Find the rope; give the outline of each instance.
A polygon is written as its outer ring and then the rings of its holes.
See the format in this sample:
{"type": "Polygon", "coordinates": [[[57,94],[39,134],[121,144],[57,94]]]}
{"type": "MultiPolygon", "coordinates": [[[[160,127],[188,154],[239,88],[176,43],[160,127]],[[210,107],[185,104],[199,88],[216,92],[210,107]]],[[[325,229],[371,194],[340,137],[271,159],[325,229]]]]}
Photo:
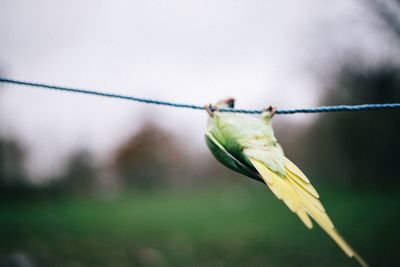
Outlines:
{"type": "MultiPolygon", "coordinates": [[[[145,98],[142,98],[124,95],[84,89],[66,87],[39,83],[29,82],[5,78],[0,77],[0,83],[5,83],[46,89],[78,93],[114,98],[150,104],[197,110],[203,110],[207,109],[203,106],[188,104],[176,103],[145,98]]],[[[275,114],[314,113],[330,112],[353,111],[377,110],[390,109],[400,109],[400,103],[386,103],[384,104],[373,104],[351,105],[324,106],[312,108],[290,109],[278,109],[275,114]]],[[[220,112],[244,113],[247,114],[258,114],[262,113],[262,110],[246,109],[219,109],[220,112]]]]}

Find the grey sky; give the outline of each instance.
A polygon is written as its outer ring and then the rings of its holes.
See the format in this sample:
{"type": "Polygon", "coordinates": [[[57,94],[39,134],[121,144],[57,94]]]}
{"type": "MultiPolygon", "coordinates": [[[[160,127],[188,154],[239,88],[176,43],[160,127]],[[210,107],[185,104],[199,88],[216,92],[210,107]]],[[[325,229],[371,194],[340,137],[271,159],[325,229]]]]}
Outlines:
{"type": "MultiPolygon", "coordinates": [[[[286,108],[316,105],[318,99],[319,85],[310,68],[327,66],[332,56],[352,49],[370,61],[391,56],[392,47],[387,45],[390,35],[381,31],[378,20],[361,4],[366,1],[320,1],[314,0],[292,1],[122,1],[54,1],[50,0],[32,1],[2,0],[0,11],[0,69],[3,75],[13,78],[70,86],[89,88],[164,100],[202,104],[230,96],[236,97],[241,108],[258,108],[271,104],[286,108]]],[[[31,150],[31,168],[38,173],[55,170],[64,156],[79,146],[88,147],[103,159],[119,143],[140,126],[143,118],[151,117],[186,140],[195,149],[204,150],[203,133],[206,121],[206,112],[179,110],[87,96],[8,86],[2,86],[0,94],[0,130],[7,135],[18,135],[31,150]]],[[[289,119],[303,121],[305,116],[296,116],[289,119]]]]}

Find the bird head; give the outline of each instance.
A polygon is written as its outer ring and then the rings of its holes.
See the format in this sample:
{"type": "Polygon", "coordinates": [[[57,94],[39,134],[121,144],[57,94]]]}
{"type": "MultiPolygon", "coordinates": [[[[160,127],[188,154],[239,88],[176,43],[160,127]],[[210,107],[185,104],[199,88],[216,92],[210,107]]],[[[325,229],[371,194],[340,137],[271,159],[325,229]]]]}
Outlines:
{"type": "Polygon", "coordinates": [[[234,108],[235,103],[235,99],[233,98],[227,98],[222,100],[221,100],[216,103],[215,106],[217,108],[234,108]]]}

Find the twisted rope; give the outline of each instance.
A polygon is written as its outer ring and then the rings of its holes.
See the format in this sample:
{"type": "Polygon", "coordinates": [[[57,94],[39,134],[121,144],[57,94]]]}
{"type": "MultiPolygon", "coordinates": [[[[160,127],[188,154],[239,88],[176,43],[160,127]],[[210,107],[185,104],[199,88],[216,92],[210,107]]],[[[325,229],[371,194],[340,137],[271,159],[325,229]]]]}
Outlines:
{"type": "MultiPolygon", "coordinates": [[[[26,86],[54,90],[77,93],[101,96],[126,100],[150,104],[198,110],[205,110],[204,106],[171,102],[145,98],[136,97],[124,95],[105,92],[60,86],[39,83],[29,82],[5,78],[0,77],[0,83],[5,83],[26,86]]],[[[323,106],[312,108],[290,109],[278,109],[275,114],[314,113],[331,112],[354,111],[376,110],[391,109],[400,109],[400,103],[386,103],[384,104],[374,104],[352,105],[323,106]]],[[[219,109],[220,112],[242,113],[249,114],[258,114],[262,113],[262,110],[248,109],[219,109]]]]}

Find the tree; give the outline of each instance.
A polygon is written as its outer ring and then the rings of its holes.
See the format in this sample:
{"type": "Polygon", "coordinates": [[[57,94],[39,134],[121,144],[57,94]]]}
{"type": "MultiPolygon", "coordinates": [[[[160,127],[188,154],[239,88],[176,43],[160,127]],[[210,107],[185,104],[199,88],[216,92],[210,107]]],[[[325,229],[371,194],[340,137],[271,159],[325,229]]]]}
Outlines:
{"type": "Polygon", "coordinates": [[[7,139],[0,139],[0,181],[1,185],[6,186],[10,186],[25,183],[27,178],[26,169],[24,163],[25,159],[25,155],[24,151],[20,145],[16,141],[7,139]]]}
{"type": "Polygon", "coordinates": [[[374,12],[382,21],[385,25],[385,28],[392,32],[397,39],[399,42],[400,40],[400,21],[398,15],[399,10],[400,12],[400,1],[398,0],[387,0],[383,1],[377,0],[369,0],[369,3],[368,3],[370,7],[374,12]]]}
{"type": "Polygon", "coordinates": [[[154,124],[147,122],[137,134],[132,136],[127,142],[123,144],[117,149],[113,162],[113,166],[117,173],[125,188],[146,189],[151,189],[157,186],[164,185],[176,175],[183,166],[184,157],[179,149],[172,136],[164,130],[154,124]]]}
{"type": "MultiPolygon", "coordinates": [[[[308,149],[313,152],[309,154],[309,162],[313,163],[319,175],[347,182],[357,182],[358,185],[369,184],[376,186],[390,186],[400,181],[397,164],[400,148],[400,113],[396,111],[366,111],[364,112],[356,112],[338,113],[320,116],[310,130],[309,135],[308,149]]],[[[322,104],[328,105],[351,104],[382,103],[398,102],[400,98],[400,66],[386,63],[382,65],[370,67],[354,62],[350,64],[344,64],[333,78],[326,93],[322,104]]]]}
{"type": "Polygon", "coordinates": [[[85,195],[93,193],[96,189],[98,174],[97,168],[94,163],[94,162],[90,153],[84,150],[81,150],[74,153],[69,159],[67,166],[62,175],[60,183],[56,183],[64,192],[75,195],[85,195]]]}

